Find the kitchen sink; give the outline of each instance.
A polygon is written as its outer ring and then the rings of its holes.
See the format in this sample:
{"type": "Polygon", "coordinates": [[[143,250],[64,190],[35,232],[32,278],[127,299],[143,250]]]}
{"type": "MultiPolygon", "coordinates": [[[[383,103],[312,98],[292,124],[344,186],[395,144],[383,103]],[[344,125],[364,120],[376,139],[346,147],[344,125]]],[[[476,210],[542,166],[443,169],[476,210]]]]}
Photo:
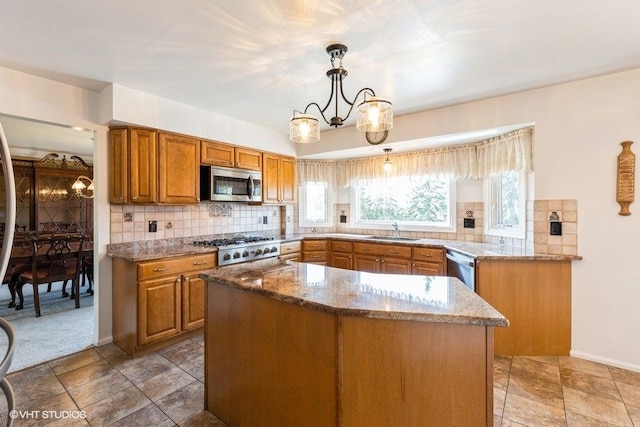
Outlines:
{"type": "Polygon", "coordinates": [[[370,236],[369,239],[376,240],[398,241],[415,241],[420,240],[419,238],[403,237],[383,236],[370,236]]]}

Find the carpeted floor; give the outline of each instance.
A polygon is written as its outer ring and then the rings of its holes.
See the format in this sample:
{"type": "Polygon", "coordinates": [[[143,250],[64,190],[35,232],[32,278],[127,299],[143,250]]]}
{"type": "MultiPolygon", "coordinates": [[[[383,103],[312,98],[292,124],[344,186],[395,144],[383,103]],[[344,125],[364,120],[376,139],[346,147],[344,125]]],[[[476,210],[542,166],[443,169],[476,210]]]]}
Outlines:
{"type": "MultiPolygon", "coordinates": [[[[40,297],[41,317],[36,318],[33,303],[33,294],[31,286],[25,285],[23,289],[25,301],[24,309],[17,311],[13,308],[7,308],[10,298],[7,285],[0,286],[0,316],[11,323],[16,333],[16,345],[12,364],[9,372],[14,372],[18,370],[60,357],[68,355],[92,346],[94,317],[93,308],[93,296],[86,293],[86,288],[81,288],[80,309],[75,309],[74,300],[61,297],[61,282],[53,284],[51,292],[46,293],[46,286],[40,286],[40,297]]],[[[0,332],[0,357],[3,357],[7,344],[6,336],[0,332]]],[[[71,291],[68,285],[67,292],[71,291]]]]}

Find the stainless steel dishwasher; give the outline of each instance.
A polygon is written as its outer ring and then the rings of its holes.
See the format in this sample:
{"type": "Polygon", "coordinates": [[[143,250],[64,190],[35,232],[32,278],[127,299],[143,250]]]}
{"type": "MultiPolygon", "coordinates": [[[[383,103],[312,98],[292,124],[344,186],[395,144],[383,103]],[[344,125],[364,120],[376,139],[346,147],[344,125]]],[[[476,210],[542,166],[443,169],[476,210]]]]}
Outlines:
{"type": "Polygon", "coordinates": [[[475,292],[475,258],[471,256],[454,251],[447,250],[446,254],[447,262],[447,275],[449,276],[456,277],[462,281],[468,287],[475,292]]]}

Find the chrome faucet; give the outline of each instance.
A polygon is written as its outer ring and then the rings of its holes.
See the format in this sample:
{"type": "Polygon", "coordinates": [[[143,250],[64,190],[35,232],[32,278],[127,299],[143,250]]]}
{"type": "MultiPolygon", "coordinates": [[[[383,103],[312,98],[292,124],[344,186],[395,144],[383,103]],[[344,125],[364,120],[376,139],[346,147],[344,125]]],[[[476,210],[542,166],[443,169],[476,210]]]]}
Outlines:
{"type": "Polygon", "coordinates": [[[399,230],[399,226],[397,222],[395,222],[391,224],[394,229],[393,237],[400,237],[399,230]]]}

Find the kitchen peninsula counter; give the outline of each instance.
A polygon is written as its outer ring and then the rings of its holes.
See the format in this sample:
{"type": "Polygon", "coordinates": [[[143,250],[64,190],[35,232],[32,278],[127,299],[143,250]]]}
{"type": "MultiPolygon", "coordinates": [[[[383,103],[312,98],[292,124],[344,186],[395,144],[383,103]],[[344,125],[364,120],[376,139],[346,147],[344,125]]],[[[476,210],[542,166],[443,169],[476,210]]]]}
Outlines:
{"type": "Polygon", "coordinates": [[[508,322],[500,313],[454,278],[365,273],[316,265],[271,259],[206,271],[199,276],[207,281],[205,329],[205,408],[231,426],[260,425],[266,426],[307,425],[347,426],[368,425],[492,425],[493,415],[493,328],[507,326],[508,322]]]}

